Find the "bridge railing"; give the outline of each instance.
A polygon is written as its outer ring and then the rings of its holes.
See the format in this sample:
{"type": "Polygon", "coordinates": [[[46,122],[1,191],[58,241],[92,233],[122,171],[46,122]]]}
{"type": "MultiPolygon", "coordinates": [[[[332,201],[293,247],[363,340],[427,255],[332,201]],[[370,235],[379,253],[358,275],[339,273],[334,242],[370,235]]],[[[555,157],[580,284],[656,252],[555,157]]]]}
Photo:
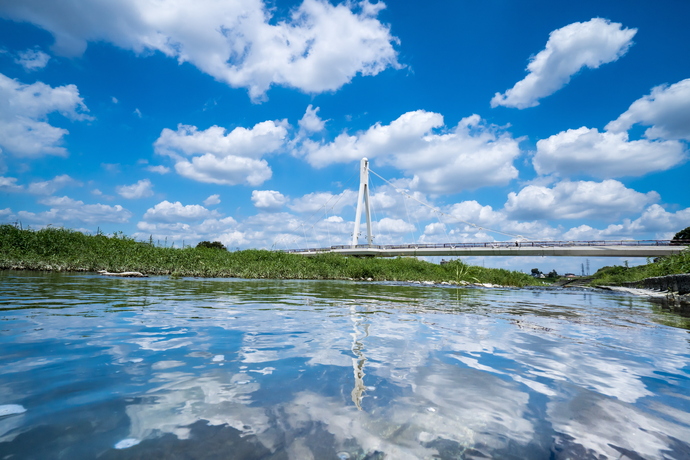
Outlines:
{"type": "Polygon", "coordinates": [[[351,245],[338,245],[321,248],[295,249],[287,250],[282,251],[287,253],[322,252],[356,249],[376,249],[380,250],[409,249],[433,249],[437,248],[441,249],[470,248],[498,248],[520,247],[524,248],[539,247],[561,247],[604,246],[660,246],[683,245],[690,245],[690,240],[607,240],[577,241],[546,241],[525,241],[481,242],[447,243],[384,245],[370,245],[366,244],[353,246],[351,245]]]}

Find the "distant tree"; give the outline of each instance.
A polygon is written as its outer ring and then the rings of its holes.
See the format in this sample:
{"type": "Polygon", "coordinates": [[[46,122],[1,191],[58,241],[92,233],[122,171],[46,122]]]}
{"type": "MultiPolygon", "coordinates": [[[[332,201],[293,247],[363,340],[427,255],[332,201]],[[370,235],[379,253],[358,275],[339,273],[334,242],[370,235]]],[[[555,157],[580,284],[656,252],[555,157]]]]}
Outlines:
{"type": "Polygon", "coordinates": [[[684,244],[690,244],[690,227],[688,227],[684,229],[675,234],[672,240],[671,244],[677,244],[675,245],[684,244]]]}
{"type": "Polygon", "coordinates": [[[206,248],[213,249],[226,250],[226,248],[221,242],[217,241],[211,242],[207,241],[203,241],[199,243],[198,243],[196,247],[197,248],[206,248]]]}
{"type": "Polygon", "coordinates": [[[547,277],[550,278],[558,278],[559,276],[555,269],[552,270],[552,271],[548,273],[547,277]]]}
{"type": "Polygon", "coordinates": [[[534,268],[532,269],[531,270],[531,276],[536,277],[540,276],[542,273],[538,268],[534,268]]]}

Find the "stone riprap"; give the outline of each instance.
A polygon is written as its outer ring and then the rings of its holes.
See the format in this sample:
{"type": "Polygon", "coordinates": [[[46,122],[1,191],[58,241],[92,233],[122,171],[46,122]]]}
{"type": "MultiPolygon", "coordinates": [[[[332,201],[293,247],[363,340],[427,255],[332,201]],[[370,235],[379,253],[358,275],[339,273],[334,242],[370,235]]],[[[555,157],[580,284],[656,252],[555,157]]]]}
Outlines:
{"type": "Polygon", "coordinates": [[[671,275],[649,278],[645,279],[637,285],[646,289],[661,291],[669,291],[677,293],[680,295],[690,294],[690,274],[679,274],[675,275],[671,275]]]}

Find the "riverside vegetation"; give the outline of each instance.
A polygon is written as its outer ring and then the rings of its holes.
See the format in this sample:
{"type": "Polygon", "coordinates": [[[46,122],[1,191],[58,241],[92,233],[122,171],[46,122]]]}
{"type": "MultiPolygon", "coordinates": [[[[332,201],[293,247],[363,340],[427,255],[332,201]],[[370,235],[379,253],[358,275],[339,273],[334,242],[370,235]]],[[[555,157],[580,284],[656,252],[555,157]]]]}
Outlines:
{"type": "Polygon", "coordinates": [[[687,246],[685,250],[676,255],[663,257],[657,259],[644,265],[632,267],[624,266],[609,266],[599,269],[594,275],[591,281],[591,285],[621,285],[627,283],[633,283],[641,281],[647,278],[671,275],[690,273],[690,226],[676,233],[671,241],[671,244],[687,246]]]}
{"type": "Polygon", "coordinates": [[[526,274],[520,272],[467,265],[458,260],[442,265],[438,265],[412,258],[387,259],[346,257],[338,254],[324,254],[312,257],[265,250],[246,250],[231,252],[214,247],[159,247],[150,242],[140,242],[119,232],[111,236],[101,235],[88,235],[70,229],[49,227],[40,230],[20,229],[10,225],[0,225],[0,269],[17,269],[47,271],[81,271],[94,272],[102,269],[111,272],[137,271],[145,274],[202,277],[223,277],[285,279],[345,279],[387,281],[426,281],[460,283],[487,283],[518,287],[543,283],[526,274]]]}
{"type": "Polygon", "coordinates": [[[634,267],[614,266],[603,267],[594,274],[591,284],[596,286],[601,285],[621,285],[627,283],[642,281],[647,278],[669,275],[690,273],[690,248],[687,248],[679,254],[660,258],[653,262],[634,267]]]}

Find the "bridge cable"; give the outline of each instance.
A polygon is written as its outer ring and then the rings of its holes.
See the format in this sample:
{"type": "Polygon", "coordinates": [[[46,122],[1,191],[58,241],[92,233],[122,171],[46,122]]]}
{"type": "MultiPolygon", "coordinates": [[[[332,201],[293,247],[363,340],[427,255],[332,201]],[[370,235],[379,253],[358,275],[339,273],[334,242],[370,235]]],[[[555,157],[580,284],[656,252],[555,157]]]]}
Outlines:
{"type": "Polygon", "coordinates": [[[438,213],[434,213],[437,215],[437,219],[440,224],[441,224],[446,237],[445,241],[450,241],[450,237],[447,230],[445,223],[443,223],[441,219],[441,215],[438,215],[438,213]]]}
{"type": "MultiPolygon", "coordinates": [[[[407,202],[403,196],[403,205],[404,205],[407,217],[407,222],[413,225],[414,229],[414,232],[412,232],[412,241],[415,241],[416,237],[416,231],[417,231],[416,227],[412,224],[412,220],[410,216],[409,210],[407,206],[407,202]]],[[[394,187],[395,191],[399,193],[398,189],[394,187]]],[[[375,174],[378,176],[378,174],[374,173],[375,174]]],[[[370,172],[374,172],[372,171],[370,170],[370,172]]]]}
{"type": "MultiPolygon", "coordinates": [[[[381,224],[379,220],[377,215],[376,208],[374,205],[374,201],[372,197],[376,195],[375,188],[371,182],[369,183],[370,189],[370,208],[374,216],[374,220],[372,223],[372,230],[374,230],[374,221],[377,227],[379,236],[384,236],[383,233],[384,233],[381,229],[381,224]]],[[[391,236],[390,231],[386,231],[386,236],[388,236],[389,241],[393,241],[391,236]]],[[[376,238],[377,235],[375,231],[373,238],[376,238]]]]}
{"type": "Polygon", "coordinates": [[[308,247],[308,240],[306,235],[306,231],[305,226],[303,221],[302,226],[302,228],[304,236],[304,242],[308,247]]]}
{"type": "MultiPolygon", "coordinates": [[[[369,205],[371,213],[373,216],[373,220],[370,224],[372,229],[372,240],[375,240],[377,237],[377,232],[374,223],[378,223],[378,218],[375,207],[374,207],[372,198],[375,194],[375,189],[370,181],[368,185],[370,190],[369,201],[369,205]]],[[[380,224],[378,227],[380,233],[380,224]]]]}
{"type": "MultiPolygon", "coordinates": [[[[344,196],[344,192],[352,181],[359,173],[357,170],[345,183],[344,191],[340,195],[333,195],[323,204],[306,219],[301,221],[300,223],[303,228],[305,245],[308,243],[305,230],[304,229],[304,225],[309,223],[311,219],[325,209],[327,210],[326,206],[335,198],[338,197],[338,198],[329,209],[333,210],[338,203],[344,196]]],[[[295,243],[302,237],[292,235],[292,239],[288,236],[281,237],[280,239],[274,241],[272,247],[274,247],[282,241],[284,241],[286,248],[288,248],[287,244],[291,241],[295,243]]],[[[315,232],[315,227],[318,222],[318,220],[311,225],[311,227],[315,232]]]]}
{"type": "Polygon", "coordinates": [[[326,210],[326,217],[325,221],[327,225],[326,224],[328,235],[328,240],[329,246],[332,246],[331,235],[330,230],[330,226],[331,222],[329,221],[328,210],[326,210]]]}
{"type": "MultiPolygon", "coordinates": [[[[393,187],[397,192],[402,194],[424,206],[442,215],[453,217],[449,214],[445,213],[439,209],[425,203],[404,191],[404,190],[397,187],[389,181],[378,174],[369,167],[369,172],[378,177],[393,187]]],[[[521,235],[504,232],[485,227],[460,219],[455,218],[460,222],[480,230],[486,230],[490,232],[495,233],[522,240],[528,241],[530,239],[521,235]]]]}

